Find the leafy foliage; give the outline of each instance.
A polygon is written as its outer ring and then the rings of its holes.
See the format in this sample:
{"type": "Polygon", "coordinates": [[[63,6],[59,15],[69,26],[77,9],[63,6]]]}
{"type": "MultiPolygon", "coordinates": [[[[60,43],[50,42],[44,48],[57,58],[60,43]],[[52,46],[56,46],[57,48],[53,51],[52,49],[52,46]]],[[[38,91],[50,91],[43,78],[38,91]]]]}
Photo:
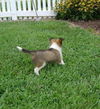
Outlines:
{"type": "Polygon", "coordinates": [[[57,14],[56,18],[58,19],[62,19],[67,20],[65,19],[76,20],[87,20],[100,19],[100,0],[64,0],[57,4],[56,9],[57,14]]]}

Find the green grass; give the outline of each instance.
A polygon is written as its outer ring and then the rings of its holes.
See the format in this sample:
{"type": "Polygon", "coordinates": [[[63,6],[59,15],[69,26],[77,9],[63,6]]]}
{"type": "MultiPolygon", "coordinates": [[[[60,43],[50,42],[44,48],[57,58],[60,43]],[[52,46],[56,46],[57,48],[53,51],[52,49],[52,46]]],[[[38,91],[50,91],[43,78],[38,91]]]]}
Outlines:
{"type": "Polygon", "coordinates": [[[100,40],[98,36],[91,33],[78,27],[74,28],[69,26],[67,22],[61,21],[48,21],[34,22],[31,21],[27,22],[6,22],[0,23],[0,109],[100,109],[100,70],[99,65],[100,67],[99,54],[100,53],[99,44],[100,40]],[[48,39],[51,37],[61,37],[65,38],[63,45],[63,51],[65,66],[54,64],[48,64],[45,68],[41,70],[40,76],[35,75],[33,70],[34,66],[29,55],[19,52],[16,48],[17,45],[31,50],[45,49],[49,47],[49,43],[48,39]]]}

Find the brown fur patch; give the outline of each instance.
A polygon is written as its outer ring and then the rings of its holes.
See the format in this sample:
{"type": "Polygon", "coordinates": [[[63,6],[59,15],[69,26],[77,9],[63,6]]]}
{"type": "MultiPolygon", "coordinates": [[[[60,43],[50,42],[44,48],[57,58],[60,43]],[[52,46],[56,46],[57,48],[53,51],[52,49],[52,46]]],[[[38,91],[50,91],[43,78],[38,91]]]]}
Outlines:
{"type": "Polygon", "coordinates": [[[34,51],[34,54],[32,56],[33,63],[34,63],[36,67],[41,67],[42,66],[44,62],[53,62],[60,63],[61,61],[60,55],[59,51],[52,48],[46,50],[42,50],[34,51]]]}
{"type": "Polygon", "coordinates": [[[51,44],[55,42],[56,44],[57,42],[57,46],[58,44],[61,48],[62,44],[62,41],[65,39],[61,38],[56,38],[58,39],[51,38],[50,41],[51,44]]]}

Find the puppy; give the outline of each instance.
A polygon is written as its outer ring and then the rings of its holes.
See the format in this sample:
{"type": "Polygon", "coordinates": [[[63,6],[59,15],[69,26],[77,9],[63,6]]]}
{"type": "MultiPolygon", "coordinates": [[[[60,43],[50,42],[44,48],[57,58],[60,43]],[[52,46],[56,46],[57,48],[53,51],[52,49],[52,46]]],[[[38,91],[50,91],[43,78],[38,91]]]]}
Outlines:
{"type": "Polygon", "coordinates": [[[63,60],[62,51],[62,41],[65,39],[61,38],[51,38],[50,40],[49,38],[50,44],[50,45],[49,49],[45,50],[35,50],[37,51],[33,50],[35,51],[30,51],[22,48],[18,46],[17,47],[18,50],[24,52],[24,53],[28,53],[28,54],[32,55],[32,59],[35,65],[34,71],[36,75],[39,75],[39,71],[47,64],[45,63],[52,62],[56,62],[56,63],[64,65],[65,64],[63,60]]]}

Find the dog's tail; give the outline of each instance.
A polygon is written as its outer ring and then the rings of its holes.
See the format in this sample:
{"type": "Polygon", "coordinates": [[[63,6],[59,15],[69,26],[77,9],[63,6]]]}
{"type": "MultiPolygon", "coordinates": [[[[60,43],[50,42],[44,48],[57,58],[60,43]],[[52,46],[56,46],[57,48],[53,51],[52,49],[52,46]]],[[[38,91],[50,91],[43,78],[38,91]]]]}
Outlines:
{"type": "Polygon", "coordinates": [[[33,54],[35,52],[33,51],[27,50],[18,46],[17,45],[17,49],[20,51],[25,52],[23,53],[33,54]]]}

